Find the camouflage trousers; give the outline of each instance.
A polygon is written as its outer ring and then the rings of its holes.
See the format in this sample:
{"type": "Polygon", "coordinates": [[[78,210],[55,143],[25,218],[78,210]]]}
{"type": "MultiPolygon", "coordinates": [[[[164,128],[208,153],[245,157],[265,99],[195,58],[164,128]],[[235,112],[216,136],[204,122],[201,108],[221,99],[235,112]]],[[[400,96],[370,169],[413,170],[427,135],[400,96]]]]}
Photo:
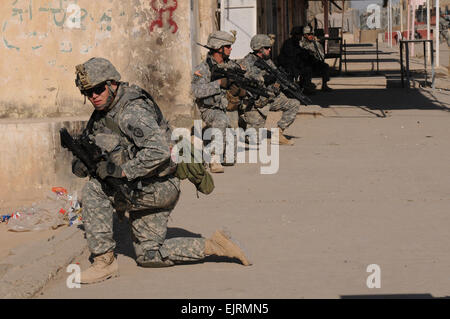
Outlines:
{"type": "MultiPolygon", "coordinates": [[[[167,226],[168,219],[179,198],[179,179],[171,178],[164,181],[157,181],[143,187],[136,198],[136,205],[129,207],[130,223],[134,247],[138,264],[152,267],[171,266],[178,262],[196,261],[204,258],[205,238],[172,238],[166,240],[167,226]]],[[[112,251],[117,246],[113,238],[113,215],[115,211],[113,198],[107,196],[102,189],[100,183],[92,178],[84,187],[82,191],[82,217],[89,249],[92,254],[97,255],[112,251]]]]}
{"type": "MultiPolygon", "coordinates": [[[[202,108],[201,111],[202,119],[204,123],[207,128],[215,128],[219,129],[222,135],[223,141],[223,154],[217,154],[221,158],[226,151],[226,129],[232,127],[231,122],[226,112],[222,110],[218,109],[210,109],[202,108]]],[[[211,150],[213,143],[208,143],[205,147],[209,154],[214,154],[215,152],[211,150]]],[[[232,153],[236,155],[236,152],[232,153]]],[[[235,149],[236,151],[236,146],[235,149]]]]}
{"type": "Polygon", "coordinates": [[[278,111],[282,111],[282,115],[281,119],[277,122],[277,126],[283,131],[293,123],[300,108],[301,103],[297,100],[288,98],[281,92],[274,100],[263,107],[258,109],[253,108],[249,111],[244,113],[241,117],[247,125],[247,128],[252,128],[259,129],[265,126],[266,119],[270,111],[276,112],[278,111]]]}

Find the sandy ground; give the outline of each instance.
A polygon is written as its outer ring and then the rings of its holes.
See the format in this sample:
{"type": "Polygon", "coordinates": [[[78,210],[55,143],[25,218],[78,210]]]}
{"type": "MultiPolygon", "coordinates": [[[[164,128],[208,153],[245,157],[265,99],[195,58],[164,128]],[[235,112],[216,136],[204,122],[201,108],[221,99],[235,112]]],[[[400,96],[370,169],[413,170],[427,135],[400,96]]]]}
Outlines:
{"type": "MultiPolygon", "coordinates": [[[[430,93],[416,90],[384,89],[382,79],[352,80],[335,92],[314,96],[315,103],[330,106],[321,110],[323,116],[299,116],[288,132],[296,142],[294,146],[280,147],[280,169],[275,175],[260,175],[261,164],[241,164],[226,168],[225,174],[214,175],[216,188],[212,195],[197,198],[190,182],[183,182],[181,199],[171,216],[168,236],[209,236],[215,229],[225,227],[244,245],[254,263],[249,267],[219,259],[211,258],[202,263],[159,269],[144,269],[136,266],[126,224],[117,224],[118,254],[120,277],[95,285],[83,286],[79,289],[68,289],[66,283],[67,273],[62,273],[41,292],[40,298],[337,298],[353,295],[407,294],[430,294],[435,297],[450,296],[449,212],[450,202],[450,170],[448,165],[450,157],[450,92],[443,89],[430,93]],[[367,266],[378,264],[381,270],[381,288],[368,289],[366,282],[368,277],[367,266]],[[366,88],[372,80],[372,88],[366,88]]],[[[83,269],[88,266],[87,254],[77,259],[83,269]]],[[[329,86],[343,84],[342,79],[334,78],[329,86]]]]}

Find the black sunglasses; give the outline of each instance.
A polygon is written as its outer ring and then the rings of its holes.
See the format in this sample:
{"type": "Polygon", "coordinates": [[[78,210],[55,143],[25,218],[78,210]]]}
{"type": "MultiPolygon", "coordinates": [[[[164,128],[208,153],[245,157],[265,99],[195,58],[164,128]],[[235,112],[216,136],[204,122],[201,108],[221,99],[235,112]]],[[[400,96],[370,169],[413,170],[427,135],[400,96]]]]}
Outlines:
{"type": "Polygon", "coordinates": [[[104,83],[102,83],[92,88],[87,90],[83,90],[81,93],[86,96],[88,97],[92,97],[94,93],[97,95],[99,95],[103,93],[106,89],[106,84],[104,83]]]}
{"type": "Polygon", "coordinates": [[[225,45],[222,47],[229,49],[231,48],[231,45],[225,45]]]}
{"type": "Polygon", "coordinates": [[[267,50],[268,50],[272,48],[273,47],[267,46],[263,48],[267,50]]]}

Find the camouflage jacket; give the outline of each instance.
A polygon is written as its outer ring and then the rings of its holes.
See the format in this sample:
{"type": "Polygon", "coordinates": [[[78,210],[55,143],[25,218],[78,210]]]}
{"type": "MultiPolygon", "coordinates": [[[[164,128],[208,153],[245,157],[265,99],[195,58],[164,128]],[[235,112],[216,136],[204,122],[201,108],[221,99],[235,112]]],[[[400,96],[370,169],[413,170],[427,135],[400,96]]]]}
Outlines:
{"type": "Polygon", "coordinates": [[[317,41],[313,40],[309,40],[304,38],[300,41],[300,47],[311,52],[311,55],[316,59],[320,61],[324,61],[324,50],[322,44],[317,41]]]}
{"type": "MultiPolygon", "coordinates": [[[[238,61],[242,68],[246,70],[245,76],[257,80],[262,85],[270,92],[275,93],[275,95],[279,95],[279,90],[275,87],[275,83],[268,85],[264,84],[265,80],[264,78],[268,72],[255,66],[254,63],[260,58],[252,53],[248,53],[243,59],[238,61]]],[[[264,106],[268,103],[272,102],[273,98],[258,97],[260,98],[255,102],[258,108],[264,106]]],[[[275,66],[274,62],[270,59],[264,61],[272,68],[277,69],[276,64],[275,66]]]]}
{"type": "Polygon", "coordinates": [[[134,85],[130,86],[122,81],[119,86],[117,94],[109,111],[105,113],[94,111],[86,129],[89,137],[94,142],[102,149],[103,153],[108,155],[111,161],[120,166],[130,181],[141,177],[148,177],[159,174],[170,165],[170,140],[171,130],[159,109],[145,93],[142,89],[134,85]]]}
{"type": "MultiPolygon", "coordinates": [[[[192,91],[201,112],[203,109],[219,109],[225,112],[228,102],[226,95],[226,90],[220,87],[220,80],[211,81],[211,71],[207,61],[209,60],[214,66],[219,64],[208,54],[207,59],[195,67],[192,82],[192,91]]],[[[219,67],[231,67],[237,68],[241,67],[233,60],[230,60],[225,63],[219,65],[219,67]]]]}

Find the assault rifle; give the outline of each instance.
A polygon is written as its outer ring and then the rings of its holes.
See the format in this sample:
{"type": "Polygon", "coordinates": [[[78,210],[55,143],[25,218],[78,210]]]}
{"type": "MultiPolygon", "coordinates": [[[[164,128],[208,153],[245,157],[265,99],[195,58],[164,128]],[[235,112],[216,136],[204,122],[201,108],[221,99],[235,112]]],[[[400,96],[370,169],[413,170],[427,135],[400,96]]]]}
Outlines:
{"type": "Polygon", "coordinates": [[[109,177],[102,179],[96,173],[98,163],[104,160],[101,149],[96,144],[89,141],[85,136],[75,139],[69,134],[66,128],[62,128],[60,131],[61,146],[68,149],[74,156],[81,160],[88,170],[89,175],[99,181],[105,194],[109,196],[114,196],[115,200],[115,206],[120,218],[126,209],[123,208],[126,203],[134,203],[124,186],[124,180],[119,178],[109,177]]]}
{"type": "Polygon", "coordinates": [[[266,70],[270,75],[275,77],[277,82],[280,84],[281,89],[288,97],[297,99],[305,105],[311,104],[312,102],[308,97],[303,94],[303,89],[297,84],[289,80],[288,75],[284,71],[277,69],[272,68],[267,62],[260,58],[253,64],[257,67],[263,70],[266,70]]]}
{"type": "MultiPolygon", "coordinates": [[[[247,72],[239,68],[221,68],[216,65],[213,66],[209,61],[208,64],[211,70],[211,82],[221,78],[228,78],[231,82],[235,82],[237,86],[245,90],[250,93],[252,99],[256,99],[262,96],[268,98],[271,96],[264,87],[260,85],[258,81],[246,77],[243,75],[247,72]]],[[[210,48],[206,45],[201,44],[197,42],[196,44],[209,50],[217,51],[217,49],[210,48]]]]}
{"type": "Polygon", "coordinates": [[[256,80],[245,77],[246,71],[239,68],[222,68],[215,65],[211,71],[212,75],[211,76],[211,82],[221,78],[225,78],[229,79],[233,83],[234,83],[239,87],[249,92],[253,95],[269,98],[270,96],[264,86],[260,85],[260,83],[256,80]]]}

